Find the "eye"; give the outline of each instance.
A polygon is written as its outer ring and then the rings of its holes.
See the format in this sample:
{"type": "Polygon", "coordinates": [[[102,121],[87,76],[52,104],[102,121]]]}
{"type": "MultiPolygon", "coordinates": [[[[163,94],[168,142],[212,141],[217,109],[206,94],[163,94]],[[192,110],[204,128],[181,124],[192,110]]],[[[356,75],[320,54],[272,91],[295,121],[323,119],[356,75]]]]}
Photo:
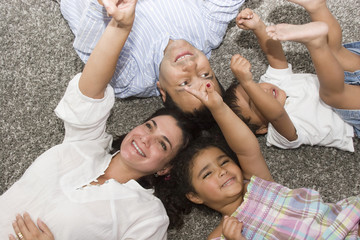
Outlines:
{"type": "Polygon", "coordinates": [[[167,148],[166,144],[162,141],[159,142],[163,150],[166,151],[167,149],[167,148]]]}
{"type": "Polygon", "coordinates": [[[202,178],[204,179],[211,175],[211,172],[208,172],[204,174],[202,178]]]}
{"type": "Polygon", "coordinates": [[[221,164],[221,166],[225,165],[229,162],[231,161],[227,159],[228,160],[224,160],[221,164]]]}
{"type": "Polygon", "coordinates": [[[178,86],[184,86],[188,85],[188,81],[185,81],[178,86]]]}
{"type": "Polygon", "coordinates": [[[152,125],[148,122],[146,124],[145,122],[145,126],[149,129],[152,129],[152,125]]]}
{"type": "Polygon", "coordinates": [[[200,76],[203,78],[207,78],[209,75],[209,73],[205,73],[200,76]]]}

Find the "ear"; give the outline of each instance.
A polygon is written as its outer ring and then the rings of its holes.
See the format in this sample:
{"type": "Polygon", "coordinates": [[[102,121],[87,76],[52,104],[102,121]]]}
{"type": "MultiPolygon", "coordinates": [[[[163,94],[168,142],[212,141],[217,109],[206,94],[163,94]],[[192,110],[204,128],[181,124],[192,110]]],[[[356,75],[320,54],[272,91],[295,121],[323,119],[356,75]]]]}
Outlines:
{"type": "Polygon", "coordinates": [[[192,202],[196,204],[203,204],[204,202],[196,193],[190,192],[186,194],[186,198],[192,202]]]}
{"type": "Polygon", "coordinates": [[[161,176],[165,175],[169,173],[172,167],[173,166],[165,166],[165,167],[158,171],[157,170],[157,175],[161,176]]]}
{"type": "Polygon", "coordinates": [[[166,92],[165,91],[161,86],[159,81],[158,80],[156,84],[158,89],[159,89],[163,102],[165,102],[166,98],[166,92]]]}
{"type": "Polygon", "coordinates": [[[257,134],[261,135],[266,134],[268,130],[267,126],[264,125],[260,127],[254,132],[257,134]]]}

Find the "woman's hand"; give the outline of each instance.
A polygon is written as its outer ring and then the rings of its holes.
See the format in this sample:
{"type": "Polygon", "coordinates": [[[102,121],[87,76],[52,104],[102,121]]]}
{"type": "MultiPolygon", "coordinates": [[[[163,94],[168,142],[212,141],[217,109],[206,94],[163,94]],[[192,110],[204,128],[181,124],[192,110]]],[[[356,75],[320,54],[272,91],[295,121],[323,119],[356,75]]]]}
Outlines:
{"type": "Polygon", "coordinates": [[[23,240],[54,240],[54,237],[50,230],[45,223],[43,223],[39,218],[37,221],[37,227],[36,225],[33,221],[28,213],[24,213],[22,217],[20,214],[16,216],[16,220],[13,223],[13,228],[17,236],[17,239],[14,235],[10,234],[9,237],[10,240],[18,240],[16,239],[23,240]]]}

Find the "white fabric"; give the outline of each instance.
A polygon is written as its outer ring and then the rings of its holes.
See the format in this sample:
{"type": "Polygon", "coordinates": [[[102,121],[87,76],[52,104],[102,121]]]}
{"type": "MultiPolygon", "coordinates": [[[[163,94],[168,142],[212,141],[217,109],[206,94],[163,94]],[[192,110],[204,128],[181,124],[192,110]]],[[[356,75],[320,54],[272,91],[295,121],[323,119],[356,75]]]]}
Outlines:
{"type": "Polygon", "coordinates": [[[13,232],[11,224],[17,213],[29,212],[35,221],[39,216],[49,227],[54,234],[56,240],[127,239],[166,239],[166,232],[169,221],[164,208],[160,200],[153,196],[153,190],[147,190],[143,188],[134,180],[121,184],[112,179],[100,186],[85,186],[102,175],[108,166],[112,157],[108,152],[113,138],[105,132],[106,121],[114,102],[114,91],[110,86],[106,89],[105,98],[98,100],[92,99],[82,95],[78,87],[79,73],[70,83],[63,98],[58,105],[55,111],[58,117],[64,120],[65,126],[65,137],[63,143],[50,149],[37,158],[20,179],[7,191],[0,198],[0,239],[8,239],[8,234],[13,232]]]}
{"type": "Polygon", "coordinates": [[[318,145],[330,147],[334,147],[347,151],[354,152],[353,139],[354,134],[353,127],[346,123],[326,104],[319,98],[319,84],[317,76],[313,74],[293,74],[291,65],[286,69],[274,69],[269,66],[266,72],[261,78],[260,82],[266,82],[274,84],[286,92],[288,97],[284,106],[297,131],[298,139],[294,141],[289,141],[278,133],[273,126],[269,124],[267,136],[267,146],[273,145],[283,149],[296,148],[303,144],[310,145],[318,145]]]}

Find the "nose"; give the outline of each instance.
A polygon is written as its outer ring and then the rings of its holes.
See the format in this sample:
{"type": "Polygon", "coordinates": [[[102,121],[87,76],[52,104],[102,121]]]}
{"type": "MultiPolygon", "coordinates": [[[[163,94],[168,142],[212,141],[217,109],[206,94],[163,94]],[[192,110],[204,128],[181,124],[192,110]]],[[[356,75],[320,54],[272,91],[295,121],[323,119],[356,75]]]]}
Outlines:
{"type": "Polygon", "coordinates": [[[142,142],[143,142],[146,147],[149,147],[152,141],[153,141],[153,137],[152,134],[146,133],[148,134],[145,134],[140,138],[142,142]]]}
{"type": "Polygon", "coordinates": [[[183,71],[188,72],[190,72],[194,70],[194,68],[195,70],[197,65],[196,62],[192,59],[188,59],[185,63],[184,61],[183,71]]]}
{"type": "Polygon", "coordinates": [[[225,176],[227,174],[227,170],[224,168],[220,168],[219,175],[221,177],[225,176]]]}

